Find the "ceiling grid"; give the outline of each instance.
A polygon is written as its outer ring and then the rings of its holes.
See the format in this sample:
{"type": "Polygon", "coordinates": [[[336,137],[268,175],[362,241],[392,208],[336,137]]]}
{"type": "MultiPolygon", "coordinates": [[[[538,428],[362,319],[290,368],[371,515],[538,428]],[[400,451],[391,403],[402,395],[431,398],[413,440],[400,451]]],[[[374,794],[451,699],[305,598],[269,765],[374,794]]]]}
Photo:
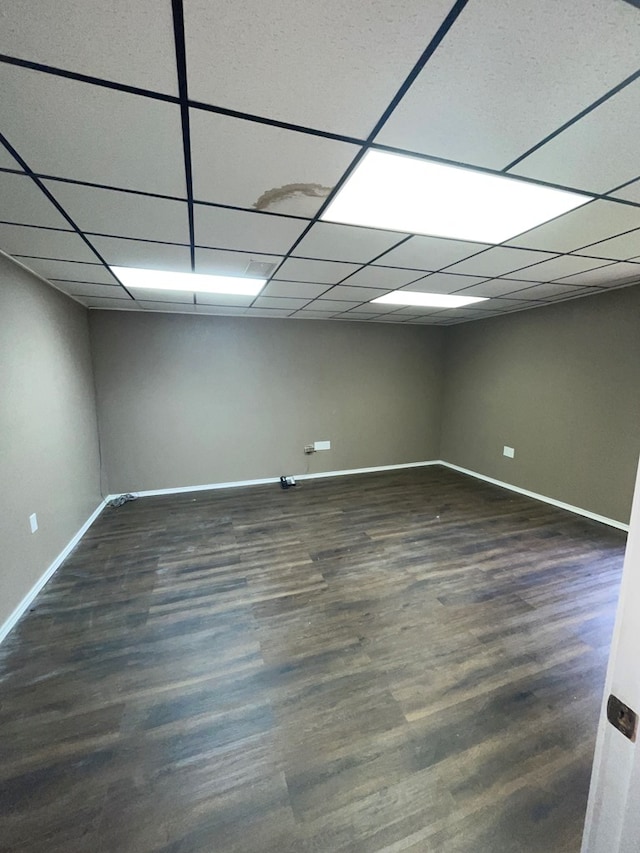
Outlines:
{"type": "Polygon", "coordinates": [[[0,248],[89,308],[445,325],[534,308],[640,282],[640,178],[636,152],[640,129],[640,12],[630,4],[589,0],[456,0],[397,0],[389,6],[374,0],[355,9],[335,0],[305,8],[295,0],[278,0],[267,7],[258,0],[214,8],[205,0],[141,0],[117,15],[96,1],[60,0],[33,19],[19,2],[3,11],[0,32],[0,86],[4,135],[0,136],[0,248]],[[387,151],[503,175],[594,197],[587,204],[497,245],[329,223],[321,217],[369,150],[387,151]],[[266,285],[256,298],[127,290],[110,270],[113,265],[242,276],[252,260],[275,265],[266,285]],[[484,297],[487,301],[453,310],[370,302],[396,291],[484,297]]]}

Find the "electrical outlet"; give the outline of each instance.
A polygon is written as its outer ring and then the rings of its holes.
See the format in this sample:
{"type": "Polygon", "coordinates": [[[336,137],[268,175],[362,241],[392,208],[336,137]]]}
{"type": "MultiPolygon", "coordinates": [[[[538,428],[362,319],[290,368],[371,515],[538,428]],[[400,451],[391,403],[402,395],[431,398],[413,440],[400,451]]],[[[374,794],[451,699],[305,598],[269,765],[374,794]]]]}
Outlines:
{"type": "Polygon", "coordinates": [[[308,455],[314,453],[315,451],[314,445],[310,444],[312,445],[305,445],[304,448],[304,453],[308,455]]]}
{"type": "Polygon", "coordinates": [[[37,517],[36,513],[32,513],[29,517],[30,528],[32,533],[35,533],[38,529],[38,524],[37,517]]]}
{"type": "Polygon", "coordinates": [[[510,458],[514,458],[515,454],[515,450],[513,447],[505,446],[503,448],[503,455],[506,457],[510,458]]]}

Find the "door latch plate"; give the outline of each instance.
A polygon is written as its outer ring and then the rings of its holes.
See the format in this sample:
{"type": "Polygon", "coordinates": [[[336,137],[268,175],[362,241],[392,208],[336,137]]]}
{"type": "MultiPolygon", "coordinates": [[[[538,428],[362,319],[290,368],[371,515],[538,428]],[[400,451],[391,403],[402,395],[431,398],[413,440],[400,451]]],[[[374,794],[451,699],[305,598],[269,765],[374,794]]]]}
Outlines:
{"type": "Polygon", "coordinates": [[[616,696],[610,694],[607,704],[607,717],[610,723],[632,742],[636,742],[637,724],[638,718],[637,713],[623,703],[616,696]]]}

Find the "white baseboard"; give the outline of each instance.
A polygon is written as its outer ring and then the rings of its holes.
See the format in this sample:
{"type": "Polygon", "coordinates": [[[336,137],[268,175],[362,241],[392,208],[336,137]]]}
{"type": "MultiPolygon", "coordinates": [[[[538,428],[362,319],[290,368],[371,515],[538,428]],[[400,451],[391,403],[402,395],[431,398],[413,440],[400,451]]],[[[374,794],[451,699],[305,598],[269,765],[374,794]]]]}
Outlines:
{"type": "Polygon", "coordinates": [[[144,497],[168,495],[229,488],[259,485],[275,483],[279,482],[279,477],[277,478],[267,478],[239,481],[166,488],[160,489],[142,490],[125,493],[117,493],[108,495],[105,501],[109,502],[123,494],[131,494],[136,497],[144,497]]]}
{"type": "Polygon", "coordinates": [[[422,467],[426,467],[441,464],[438,460],[433,460],[429,461],[425,461],[392,465],[377,466],[353,469],[348,469],[307,474],[295,475],[296,480],[304,480],[360,474],[413,468],[422,467]]]}
{"type": "Polygon", "coordinates": [[[537,500],[618,529],[629,532],[629,525],[618,521],[540,494],[516,486],[442,460],[435,464],[437,464],[498,486],[517,493],[537,500]]]}
{"type": "MultiPolygon", "coordinates": [[[[192,492],[214,490],[279,483],[279,476],[259,479],[224,482],[209,484],[130,492],[137,497],[157,496],[192,492]]],[[[425,461],[351,469],[301,474],[293,474],[296,480],[305,480],[368,473],[412,468],[443,464],[437,460],[425,461]]],[[[113,494],[106,497],[107,502],[119,496],[118,494],[113,494]]]]}
{"type": "MultiPolygon", "coordinates": [[[[627,532],[629,525],[543,495],[498,480],[442,460],[431,460],[417,462],[330,471],[293,475],[298,481],[324,478],[439,465],[490,483],[517,493],[571,512],[627,532]]],[[[279,477],[225,482],[170,488],[138,491],[130,493],[138,497],[156,496],[242,487],[279,483],[279,477]]],[[[107,502],[117,497],[116,493],[105,498],[107,502]]]]}
{"type": "MultiPolygon", "coordinates": [[[[306,480],[439,465],[514,492],[523,495],[618,529],[629,532],[629,525],[558,500],[516,486],[442,460],[426,461],[304,474],[294,475],[297,480],[306,480]]],[[[105,498],[69,542],[0,627],[0,643],[4,640],[64,560],[79,542],[89,528],[102,512],[108,502],[118,496],[114,494],[105,498]]],[[[138,497],[153,496],[232,488],[256,485],[279,483],[279,476],[259,479],[209,484],[133,492],[138,497]]]]}
{"type": "Polygon", "coordinates": [[[3,641],[29,607],[41,590],[51,578],[62,563],[79,542],[89,528],[101,513],[106,505],[106,500],[103,500],[66,546],[58,555],[5,621],[0,627],[0,643],[3,641]]]}

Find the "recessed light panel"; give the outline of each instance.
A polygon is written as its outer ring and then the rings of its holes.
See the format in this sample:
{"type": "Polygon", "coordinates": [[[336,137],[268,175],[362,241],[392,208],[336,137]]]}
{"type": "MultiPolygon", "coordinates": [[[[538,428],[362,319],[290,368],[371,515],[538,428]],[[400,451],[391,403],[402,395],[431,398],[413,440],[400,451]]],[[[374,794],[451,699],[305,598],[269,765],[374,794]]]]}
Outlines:
{"type": "Polygon", "coordinates": [[[373,303],[382,303],[404,305],[415,305],[440,308],[454,308],[488,300],[484,297],[461,296],[433,293],[428,293],[408,291],[395,291],[372,300],[373,303]]]}
{"type": "Polygon", "coordinates": [[[255,278],[200,274],[137,268],[112,266],[111,270],[125,287],[158,290],[185,291],[195,293],[207,293],[255,296],[261,291],[267,280],[263,278],[255,278]]]}
{"type": "Polygon", "coordinates": [[[467,168],[446,165],[415,157],[370,150],[365,155],[322,215],[321,220],[401,232],[496,244],[502,242],[588,202],[593,197],[548,187],[511,177],[482,172],[467,168]]]}

